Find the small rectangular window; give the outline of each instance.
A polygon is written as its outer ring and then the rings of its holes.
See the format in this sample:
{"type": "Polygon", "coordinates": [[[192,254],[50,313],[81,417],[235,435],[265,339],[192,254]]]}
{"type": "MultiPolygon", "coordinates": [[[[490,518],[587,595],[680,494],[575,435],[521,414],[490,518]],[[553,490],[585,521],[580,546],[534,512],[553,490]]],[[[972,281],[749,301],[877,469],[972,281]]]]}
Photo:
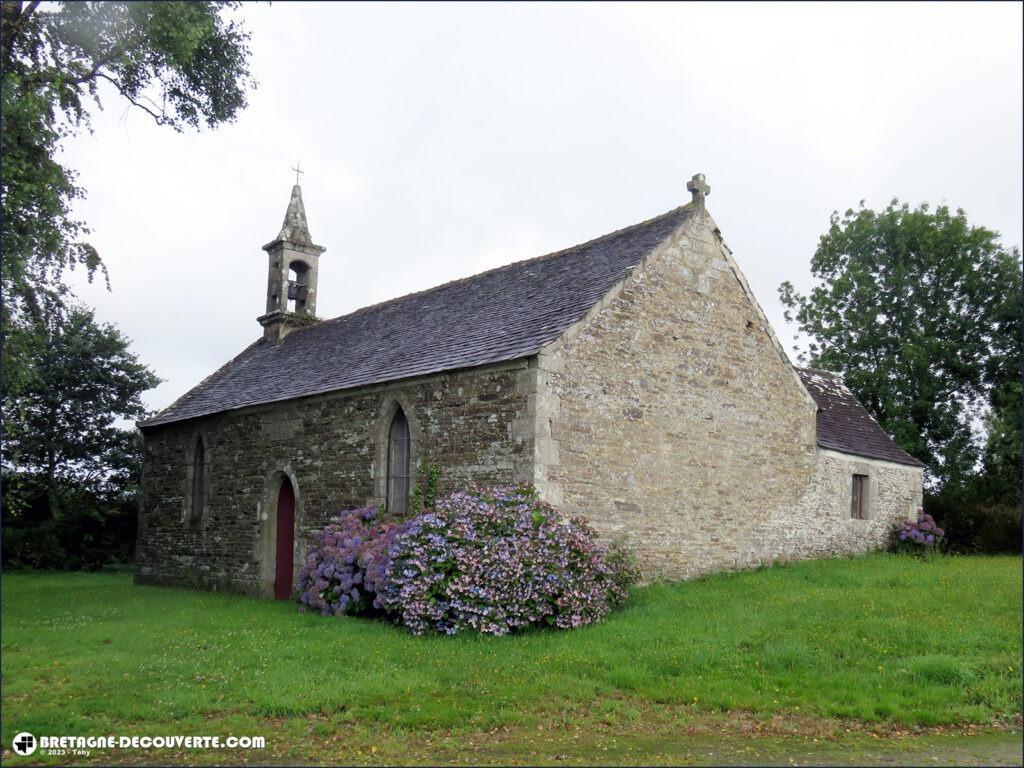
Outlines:
{"type": "Polygon", "coordinates": [[[851,517],[854,519],[865,519],[865,515],[867,504],[866,498],[868,487],[868,475],[854,474],[853,478],[851,508],[851,517]]]}

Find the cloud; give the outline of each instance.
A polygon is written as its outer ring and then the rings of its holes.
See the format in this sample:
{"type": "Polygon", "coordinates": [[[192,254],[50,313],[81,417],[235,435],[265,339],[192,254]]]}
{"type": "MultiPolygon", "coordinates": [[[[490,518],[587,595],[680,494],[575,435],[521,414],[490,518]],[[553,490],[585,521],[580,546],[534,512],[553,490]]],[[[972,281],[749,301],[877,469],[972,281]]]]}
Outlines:
{"type": "Polygon", "coordinates": [[[687,200],[685,180],[703,170],[713,188],[708,205],[785,345],[791,337],[774,292],[781,281],[809,284],[809,259],[832,210],[899,197],[914,203],[948,201],[1014,244],[1021,243],[1021,6],[1012,4],[600,4],[390,5],[284,4],[242,6],[253,37],[253,67],[260,86],[237,123],[211,132],[173,134],[104,93],[107,109],[95,119],[95,133],[71,141],[64,156],[90,194],[78,208],[112,273],[113,293],[81,283],[80,295],[134,339],[134,350],[167,381],[147,396],[151,407],[163,407],[259,336],[268,257],[260,248],[280,227],[298,157],[306,170],[302,185],[312,234],[324,247],[318,304],[325,317],[512,261],[557,250],[658,214],[687,200]]]}

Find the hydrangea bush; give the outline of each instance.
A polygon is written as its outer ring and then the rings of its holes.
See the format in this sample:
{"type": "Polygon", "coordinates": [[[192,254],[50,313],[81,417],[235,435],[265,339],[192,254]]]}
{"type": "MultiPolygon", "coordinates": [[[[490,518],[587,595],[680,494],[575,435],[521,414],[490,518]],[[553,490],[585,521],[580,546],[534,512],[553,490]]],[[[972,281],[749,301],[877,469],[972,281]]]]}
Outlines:
{"type": "Polygon", "coordinates": [[[944,530],[938,526],[932,516],[919,510],[916,521],[908,520],[901,524],[896,531],[896,548],[900,551],[907,551],[922,554],[929,554],[937,550],[945,536],[944,530]]]}
{"type": "Polygon", "coordinates": [[[519,486],[456,493],[438,502],[436,507],[398,526],[366,527],[368,509],[346,513],[322,533],[318,548],[312,552],[304,570],[303,603],[328,615],[378,608],[415,633],[437,632],[451,634],[468,629],[501,636],[536,624],[568,629],[597,621],[626,600],[629,587],[639,579],[634,557],[622,546],[598,546],[595,533],[582,519],[564,520],[553,507],[541,502],[532,486],[519,486]]]}
{"type": "Polygon", "coordinates": [[[396,529],[395,524],[377,524],[377,510],[373,506],[344,512],[331,520],[327,527],[315,533],[316,544],[309,553],[299,573],[300,600],[303,607],[317,611],[324,615],[357,614],[381,607],[374,602],[376,583],[383,573],[381,566],[396,529]]]}

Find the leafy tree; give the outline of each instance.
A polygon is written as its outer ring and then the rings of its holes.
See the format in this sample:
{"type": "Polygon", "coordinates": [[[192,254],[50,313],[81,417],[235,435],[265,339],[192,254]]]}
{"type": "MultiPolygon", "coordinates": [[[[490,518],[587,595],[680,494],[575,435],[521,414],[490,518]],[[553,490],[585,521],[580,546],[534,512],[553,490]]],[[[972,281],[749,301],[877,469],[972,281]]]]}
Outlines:
{"type": "Polygon", "coordinates": [[[17,348],[26,366],[3,366],[7,395],[2,406],[4,434],[3,479],[3,567],[90,569],[131,560],[135,532],[141,446],[138,433],[122,422],[144,415],[140,394],[157,383],[157,378],[128,351],[128,342],[112,325],[97,325],[90,311],[70,305],[61,313],[22,318],[6,338],[8,348],[17,348]],[[21,378],[16,388],[6,381],[13,374],[21,378]]]}
{"type": "Polygon", "coordinates": [[[45,11],[37,0],[27,3],[4,0],[0,5],[0,66],[3,78],[0,102],[2,169],[0,204],[4,223],[2,237],[3,262],[1,272],[4,329],[25,311],[40,319],[47,305],[61,305],[69,292],[62,278],[67,269],[82,265],[91,279],[103,267],[98,253],[81,239],[89,230],[71,214],[74,201],[84,194],[73,172],[54,159],[62,139],[89,126],[89,105],[100,106],[100,83],[107,83],[131,104],[149,114],[157,123],[177,129],[230,122],[244,106],[251,81],[248,69],[248,34],[228,16],[237,3],[149,2],[69,2],[45,11]]]}
{"type": "Polygon", "coordinates": [[[135,515],[131,501],[140,463],[138,435],[118,423],[142,416],[141,394],[159,380],[127,350],[128,341],[109,325],[97,325],[91,312],[74,305],[65,278],[67,270],[83,267],[89,279],[106,274],[99,254],[83,240],[89,229],[72,214],[75,201],[85,195],[74,172],[56,160],[63,139],[90,127],[90,108],[99,108],[107,86],[158,123],[175,129],[213,127],[233,120],[246,103],[247,90],[253,85],[248,69],[248,34],[230,18],[238,2],[75,2],[47,4],[3,1],[0,5],[0,213],[3,217],[0,324],[3,336],[4,437],[3,482],[5,561],[40,567],[92,567],[109,557],[123,561],[132,544],[135,515]]]}
{"type": "Polygon", "coordinates": [[[1024,418],[1022,411],[1022,384],[1018,381],[1009,383],[997,393],[996,403],[987,420],[987,440],[982,454],[983,470],[981,477],[982,496],[989,502],[1019,508],[1022,501],[1021,471],[1024,464],[1022,449],[1021,431],[1024,418]]]}
{"type": "Polygon", "coordinates": [[[160,382],[158,378],[128,350],[129,341],[113,325],[96,323],[92,311],[73,306],[66,315],[49,315],[49,321],[18,324],[8,342],[19,345],[30,363],[19,388],[3,400],[5,495],[6,514],[18,517],[36,511],[31,517],[49,519],[59,512],[70,488],[75,499],[83,491],[98,499],[112,499],[125,495],[137,481],[139,452],[137,432],[122,425],[146,414],[140,395],[160,382]]]}
{"type": "Polygon", "coordinates": [[[987,502],[1020,508],[1022,501],[1022,469],[1024,465],[1022,450],[1022,430],[1024,426],[1024,360],[1021,355],[1024,342],[1024,296],[1021,292],[1020,274],[1015,284],[1006,286],[1008,300],[999,304],[1004,315],[997,323],[1004,330],[993,339],[998,351],[990,357],[987,379],[991,384],[990,411],[986,418],[987,438],[982,455],[983,469],[981,494],[987,502]]]}
{"type": "Polygon", "coordinates": [[[795,319],[809,339],[809,364],[842,373],[851,389],[904,449],[927,464],[930,489],[961,487],[976,481],[987,416],[991,436],[984,457],[988,465],[1017,461],[1016,485],[1019,490],[1020,422],[1021,261],[1019,251],[1003,247],[996,232],[969,223],[964,211],[924,205],[913,209],[895,199],[880,213],[864,207],[832,215],[830,230],[822,236],[810,265],[817,283],[806,296],[797,292],[788,280],[779,289],[788,322],[795,319]],[[1017,401],[1016,417],[1007,403],[1017,401]]]}

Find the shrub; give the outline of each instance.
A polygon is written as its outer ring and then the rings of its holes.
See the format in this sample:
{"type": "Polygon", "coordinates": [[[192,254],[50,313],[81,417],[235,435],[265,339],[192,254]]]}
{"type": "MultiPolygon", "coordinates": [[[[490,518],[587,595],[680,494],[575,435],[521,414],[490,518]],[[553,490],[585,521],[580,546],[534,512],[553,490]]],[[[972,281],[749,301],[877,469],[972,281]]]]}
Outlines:
{"type": "Polygon", "coordinates": [[[416,480],[410,494],[410,507],[417,515],[427,509],[433,509],[436,505],[439,476],[439,466],[422,457],[417,463],[416,480]]]}
{"type": "Polygon", "coordinates": [[[456,493],[438,502],[436,509],[405,523],[396,533],[389,551],[385,577],[379,586],[378,602],[417,635],[431,630],[452,635],[465,628],[500,636],[538,623],[565,629],[596,622],[627,598],[629,585],[636,581],[636,570],[628,555],[616,549],[612,558],[595,541],[595,532],[582,520],[563,521],[552,507],[540,501],[534,488],[526,486],[456,493]]]}
{"type": "Polygon", "coordinates": [[[376,509],[361,509],[343,513],[317,534],[317,543],[299,574],[302,605],[326,615],[382,611],[418,635],[431,631],[452,634],[468,629],[500,636],[535,624],[567,629],[593,623],[624,602],[639,574],[633,554],[620,543],[607,548],[596,545],[594,531],[582,520],[562,520],[553,507],[541,502],[531,486],[456,493],[438,502],[436,507],[399,525],[375,523],[376,509]]]}
{"type": "Polygon", "coordinates": [[[3,570],[35,569],[44,570],[72,570],[65,566],[66,554],[61,546],[53,520],[23,528],[4,526],[2,532],[3,570]]]}
{"type": "Polygon", "coordinates": [[[304,608],[316,610],[324,615],[354,614],[365,613],[380,606],[375,604],[374,593],[377,580],[381,577],[383,560],[397,527],[392,524],[376,524],[377,508],[368,507],[344,512],[331,520],[327,527],[315,533],[316,543],[307,556],[299,575],[300,602],[304,608]]]}
{"type": "Polygon", "coordinates": [[[936,520],[948,532],[943,546],[950,551],[965,553],[1020,553],[1022,540],[1022,517],[1020,507],[1003,504],[991,504],[975,499],[943,498],[926,498],[926,507],[936,520]]]}
{"type": "Polygon", "coordinates": [[[897,550],[911,552],[917,554],[928,555],[938,549],[945,536],[944,530],[937,525],[931,515],[919,510],[916,521],[908,520],[901,524],[896,530],[895,541],[897,550]]]}
{"type": "Polygon", "coordinates": [[[49,570],[97,570],[111,564],[126,564],[133,560],[137,521],[137,508],[130,494],[102,499],[87,490],[66,486],[58,486],[51,495],[41,484],[16,473],[5,473],[3,477],[3,524],[0,537],[4,570],[28,569],[49,570]]]}
{"type": "Polygon", "coordinates": [[[1007,505],[990,505],[976,510],[978,523],[973,541],[975,551],[989,553],[1008,553],[1019,554],[1022,549],[1022,513],[1020,508],[1007,505]]]}
{"type": "Polygon", "coordinates": [[[630,587],[638,583],[641,575],[636,554],[627,545],[625,539],[618,539],[609,545],[604,555],[605,565],[611,570],[611,581],[613,586],[609,591],[609,600],[613,608],[620,607],[628,597],[630,587]]]}

